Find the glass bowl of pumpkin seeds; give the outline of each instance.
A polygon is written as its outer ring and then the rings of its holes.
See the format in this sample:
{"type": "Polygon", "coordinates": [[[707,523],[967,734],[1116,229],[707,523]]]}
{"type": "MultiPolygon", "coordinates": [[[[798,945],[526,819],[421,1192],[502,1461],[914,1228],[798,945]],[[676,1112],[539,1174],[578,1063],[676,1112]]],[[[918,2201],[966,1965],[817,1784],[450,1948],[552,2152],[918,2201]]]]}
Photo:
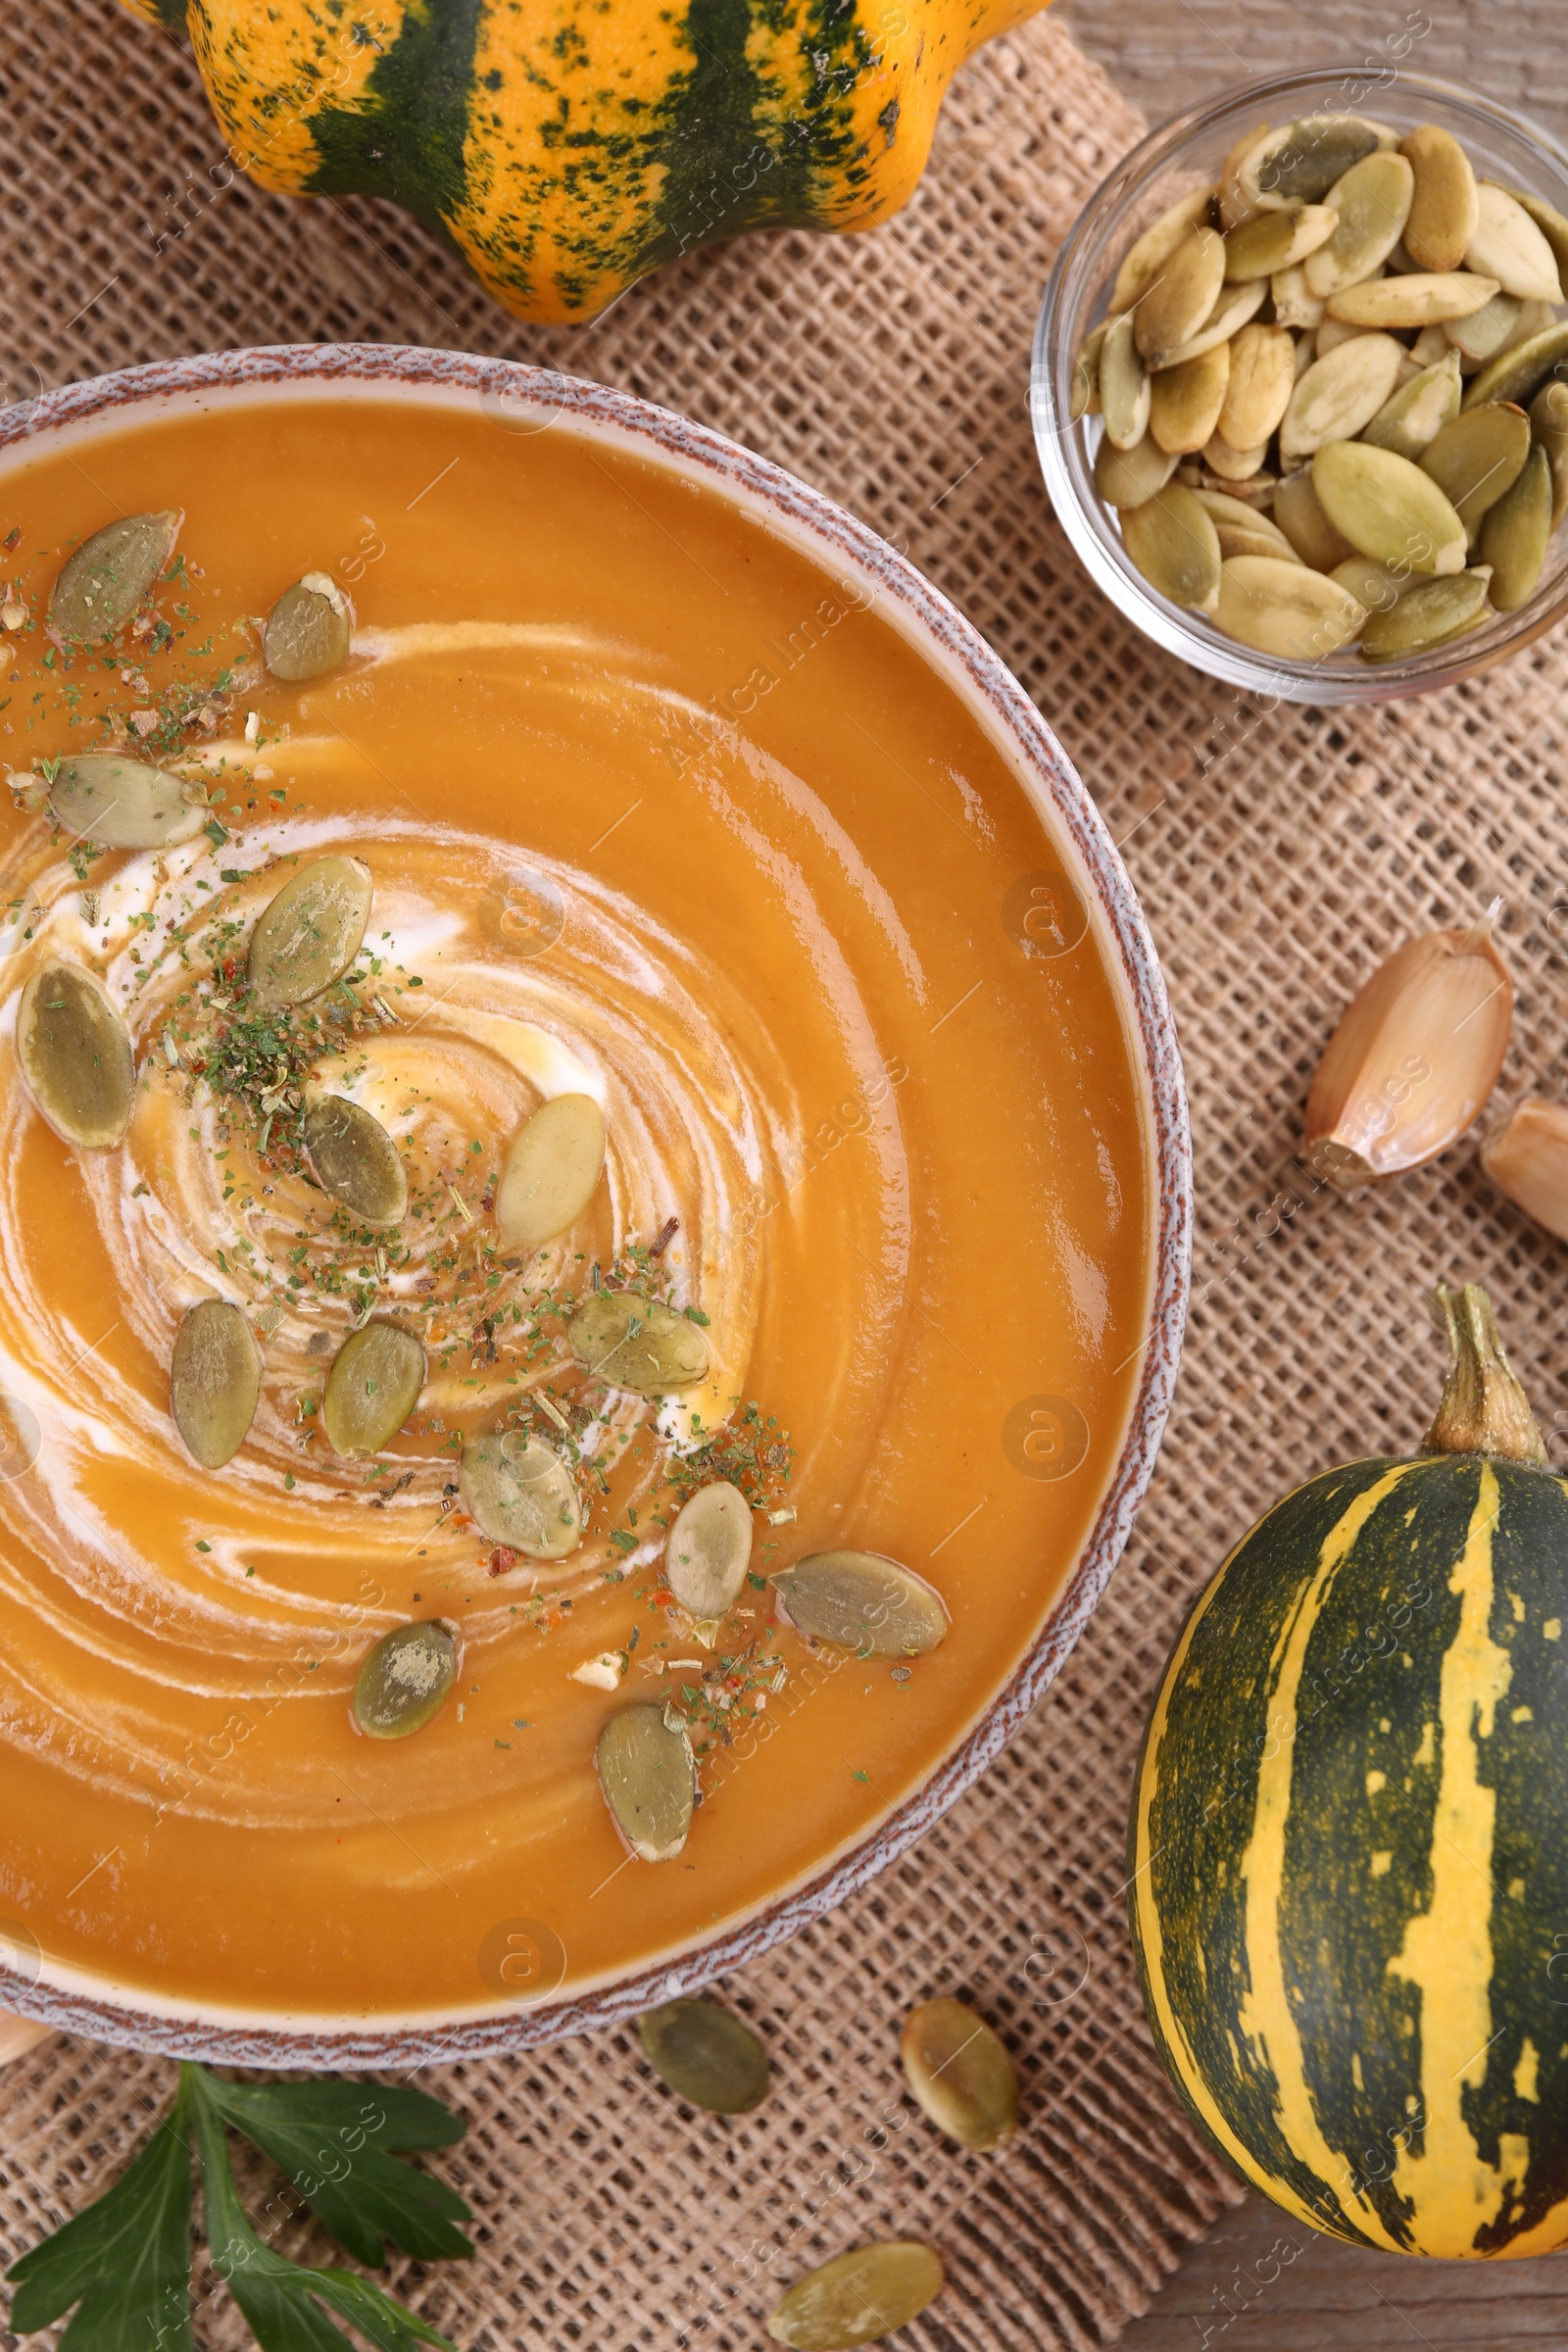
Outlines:
{"type": "Polygon", "coordinates": [[[1207,673],[1258,695],[1322,705],[1393,699],[1465,678],[1529,644],[1568,610],[1568,153],[1505,106],[1395,66],[1359,72],[1330,69],[1250,83],[1172,120],[1131,153],[1087,204],[1060,250],[1040,310],[1030,403],[1041,466],[1058,519],[1096,584],[1158,645],[1207,673]]]}

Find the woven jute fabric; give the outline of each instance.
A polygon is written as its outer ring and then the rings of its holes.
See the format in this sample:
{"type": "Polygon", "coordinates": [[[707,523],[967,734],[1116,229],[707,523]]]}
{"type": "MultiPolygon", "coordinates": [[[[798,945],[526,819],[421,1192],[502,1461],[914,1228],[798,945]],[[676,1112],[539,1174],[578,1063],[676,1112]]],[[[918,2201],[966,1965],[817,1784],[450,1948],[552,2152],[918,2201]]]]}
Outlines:
{"type": "MultiPolygon", "coordinates": [[[[1086,583],[1042,494],[1025,410],[1030,327],[1053,252],[1086,195],[1139,133],[1139,120],[1049,18],[989,48],[957,80],[922,186],[903,217],[866,238],[760,237],[704,253],[631,292],[596,329],[542,332],[508,322],[435,243],[385,205],[273,200],[233,179],[182,51],[100,0],[15,11],[0,56],[5,366],[11,396],[129,363],[216,347],[329,339],[430,342],[523,358],[611,381],[693,415],[791,467],[902,544],[1000,649],[1054,725],[1121,840],[1170,978],[1193,1097],[1200,1230],[1187,1360],[1165,1450],[1134,1543],[1070,1663],[1024,1733],[962,1804],[866,1892],[721,1987],[768,2042],[776,2088],[750,2119],[696,2117],[659,2087],[624,2031],[421,2076],[468,2119],[467,2139],[441,2164],[478,2215],[474,2262],[391,2274],[395,2287],[473,2352],[757,2347],[779,2282],[848,2246],[893,2232],[928,2237],[948,2263],[951,2286],[902,2341],[981,2352],[1108,2344],[1238,2189],[1165,2086],[1143,2023],[1122,1907],[1124,1825],[1139,1729],[1180,1613],[1239,1533],[1279,1492],[1332,1460],[1414,1444],[1442,1370],[1423,1292],[1440,1275],[1485,1280],[1547,1427],[1568,1433],[1563,1253],[1492,1193],[1468,1145],[1402,1185],[1349,1202],[1317,1190],[1296,1161],[1305,1082],[1340,1007],[1373,961],[1415,929],[1470,919],[1496,894],[1520,1000],[1504,1086],[1559,1092],[1568,915],[1562,642],[1440,699],[1347,714],[1253,706],[1152,651],[1086,583]],[[1025,2125],[1000,2157],[953,2152],[902,2095],[897,2030],[912,2001],[941,1990],[970,1996],[1006,2035],[1022,2072],[1025,2125]]],[[[0,2077],[0,2240],[15,2254],[114,2177],[172,2089],[169,2064],[58,2037],[0,2077]]],[[[326,2251],[261,2168],[245,2183],[283,2250],[326,2251]]],[[[203,2343],[244,2340],[220,2288],[201,2302],[203,2343]]]]}

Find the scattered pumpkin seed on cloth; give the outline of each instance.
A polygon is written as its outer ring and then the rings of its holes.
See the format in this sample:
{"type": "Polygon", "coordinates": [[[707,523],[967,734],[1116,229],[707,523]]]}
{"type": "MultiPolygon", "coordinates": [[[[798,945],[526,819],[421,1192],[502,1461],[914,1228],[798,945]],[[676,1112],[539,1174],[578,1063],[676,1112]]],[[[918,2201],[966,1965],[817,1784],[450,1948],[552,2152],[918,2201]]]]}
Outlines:
{"type": "Polygon", "coordinates": [[[1357,651],[1368,664],[1409,659],[1526,606],[1539,588],[1568,494],[1568,325],[1562,317],[1568,220],[1541,198],[1483,177],[1452,134],[1427,123],[1404,134],[1358,114],[1325,114],[1249,131],[1232,149],[1213,187],[1188,193],[1141,233],[1120,263],[1104,318],[1087,337],[1074,368],[1070,416],[1102,419],[1093,473],[1098,494],[1116,514],[1127,559],[1160,596],[1260,654],[1301,663],[1357,651]]]}

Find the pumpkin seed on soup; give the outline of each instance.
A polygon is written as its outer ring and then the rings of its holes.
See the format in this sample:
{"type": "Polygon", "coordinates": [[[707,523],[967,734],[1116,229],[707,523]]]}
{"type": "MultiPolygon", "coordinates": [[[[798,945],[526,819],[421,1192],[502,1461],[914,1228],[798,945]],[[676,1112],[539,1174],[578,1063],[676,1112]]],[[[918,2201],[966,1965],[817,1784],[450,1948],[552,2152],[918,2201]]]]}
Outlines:
{"type": "Polygon", "coordinates": [[[780,1615],[800,1635],[864,1655],[910,1656],[931,1651],[944,1640],[951,1623],[945,1603],[933,1588],[912,1571],[882,1555],[850,1550],[828,1550],[809,1555],[772,1577],[780,1615]]]}
{"type": "Polygon", "coordinates": [[[538,1248],[564,1234],[585,1210],[600,1183],[606,1156],[606,1125],[599,1103],[587,1095],[572,1093],[551,1098],[522,1122],[508,1147],[495,1196],[495,1214],[500,1241],[508,1249],[538,1248]]]}
{"type": "Polygon", "coordinates": [[[422,1729],[440,1709],[454,1683],[458,1662],[458,1644],[451,1630],[439,1620],[414,1622],[394,1629],[376,1641],[361,1665],[353,1692],[352,1713],[359,1730],[369,1738],[386,1740],[406,1738],[422,1729]]]}
{"type": "Polygon", "coordinates": [[[631,1853],[651,1864],[674,1859],[684,1846],[693,1816],[696,1788],[695,1765],[687,1734],[669,1722],[661,1706],[646,1703],[629,1706],[611,1716],[600,1736],[596,1750],[596,1767],[608,1808],[631,1853]]]}
{"type": "Polygon", "coordinates": [[[171,557],[182,517],[179,510],[135,514],[106,525],[92,535],[67,559],[55,582],[49,605],[49,624],[54,634],[70,643],[101,642],[116,633],[136,612],[171,557]]]}
{"type": "Polygon", "coordinates": [[[97,977],[79,965],[55,962],[30,977],[20,997],[16,1029],[18,1059],[24,1084],[47,1123],[64,1142],[87,1149],[109,1149],[122,1141],[134,1102],[135,1071],[133,1052],[125,1024],[97,977]]]}
{"type": "Polygon", "coordinates": [[[936,2128],[967,2149],[983,2152],[1001,2145],[1017,2127],[1020,2089],[1010,2056],[991,2027],[969,2005],[953,1998],[936,1998],[918,2005],[906,2021],[901,2040],[901,2058],[912,2094],[936,2128]]]}
{"type": "Polygon", "coordinates": [[[677,1999],[641,2014],[637,2020],[638,2034],[649,2063],[669,2088],[692,2105],[716,2114],[746,2114],[760,2105],[768,2091],[770,2076],[767,2054],[761,2042],[741,2020],[715,2002],[703,1999],[677,1999]]]}
{"type": "Polygon", "coordinates": [[[205,792],[163,769],[111,753],[96,753],[61,760],[49,788],[50,808],[60,825],[78,839],[86,839],[105,849],[148,850],[178,846],[200,834],[208,818],[205,792]]]}
{"type": "Polygon", "coordinates": [[[662,1302],[628,1291],[606,1291],[592,1293],[567,1323],[566,1339],[579,1365],[609,1384],[647,1396],[662,1396],[690,1388],[706,1378],[710,1357],[701,1329],[685,1315],[662,1302]]]}
{"type": "Polygon", "coordinates": [[[670,1530],[665,1549],[664,1578],[676,1599],[697,1623],[698,1636],[711,1641],[717,1624],[735,1603],[744,1586],[752,1552],[753,1523],[751,1508],[737,1487],[726,1481],[714,1481],[699,1489],[680,1509],[670,1530]]]}
{"type": "Polygon", "coordinates": [[[325,1381],[322,1403],[322,1426],[333,1450],[346,1458],[380,1450],[397,1435],[416,1406],[425,1374],[424,1351],[417,1339],[398,1325],[375,1319],[352,1334],[337,1352],[325,1381]]]}
{"type": "Polygon", "coordinates": [[[558,1558],[573,1550],[582,1539],[582,1517],[575,1480],[568,1464],[551,1445],[523,1430],[509,1430],[479,1438],[465,1447],[458,1474],[465,1505],[488,1541],[516,1548],[530,1558],[558,1558]]]}
{"type": "Polygon", "coordinates": [[[766,2321],[769,2335],[795,2352],[853,2352],[854,2347],[882,2340],[922,2313],[945,2284],[945,2272],[938,2254],[917,2240],[894,2240],[858,2248],[816,2269],[792,2284],[766,2321]]]}
{"type": "Polygon", "coordinates": [[[340,854],[318,858],[296,872],[273,897],[255,924],[248,954],[248,976],[259,1006],[275,1009],[304,1004],[342,977],[353,963],[362,945],[371,904],[371,874],[359,860],[340,854]]]}
{"type": "Polygon", "coordinates": [[[285,683],[304,682],[325,675],[342,664],[350,650],[353,616],[349,601],[328,574],[317,571],[306,574],[278,598],[266,624],[263,656],[269,672],[285,683]]]}
{"type": "Polygon", "coordinates": [[[332,1096],[315,1102],[305,1110],[302,1142],[316,1180],[359,1221],[372,1226],[394,1226],[402,1220],[408,1205],[408,1183],[403,1161],[391,1137],[370,1112],[345,1098],[332,1096]]]}
{"type": "Polygon", "coordinates": [[[211,1298],[192,1306],[183,1318],[175,1339],[171,1371],[171,1406],[175,1425],[190,1454],[207,1470],[220,1469],[237,1452],[252,1426],[259,1398],[262,1370],[261,1354],[247,1319],[236,1304],[211,1298]]]}

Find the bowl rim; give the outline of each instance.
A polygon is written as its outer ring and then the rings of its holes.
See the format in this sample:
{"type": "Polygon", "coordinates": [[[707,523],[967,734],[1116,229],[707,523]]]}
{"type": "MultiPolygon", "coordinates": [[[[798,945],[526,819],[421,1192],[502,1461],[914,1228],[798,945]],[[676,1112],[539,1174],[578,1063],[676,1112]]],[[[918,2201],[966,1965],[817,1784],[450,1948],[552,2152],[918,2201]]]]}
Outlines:
{"type": "Polygon", "coordinates": [[[257,387],[318,392],[364,385],[476,394],[498,412],[605,432],[654,461],[697,476],[747,511],[764,510],[820,560],[847,560],[874,578],[907,638],[956,681],[1006,749],[1022,786],[1065,834],[1098,900],[1098,931],[1145,1090],[1151,1156],[1151,1262],[1143,1364],[1118,1458],[1082,1552],[1039,1637],[978,1719],[917,1788],[855,1844],[714,1938],[562,1999],[518,2000],[500,2012],[398,2016],[382,2026],[352,2016],[268,2025],[266,2012],[142,2004],[147,1992],[79,1975],[68,1985],[0,1966],[0,2002],[46,2025],[120,2045],[250,2067],[401,2067],[537,2045],[617,2022],[749,1962],[854,1894],[902,1854],[972,1785],[1029,1715],[1063,1663],[1107,1584],[1152,1472],[1177,1375],[1188,1300],[1193,1222],[1193,1170],[1185,1086],[1175,1028],[1152,938],[1105,822],[1041,712],[979,632],[922,573],[875,531],[779,466],[710,428],[617,388],[519,363],[412,345],[266,346],[152,363],[55,389],[0,412],[0,453],[122,410],[257,387]]]}
{"type": "Polygon", "coordinates": [[[1568,615],[1568,564],[1553,594],[1501,615],[1482,630],[1397,662],[1358,665],[1294,662],[1258,654],[1212,631],[1200,633],[1181,611],[1156,594],[1098,533],[1061,444],[1078,428],[1065,419],[1067,375],[1058,321],[1069,275],[1103,208],[1116,196],[1132,201],[1192,138],[1245,101],[1268,120],[1274,100],[1356,90],[1342,106],[1320,111],[1378,113],[1378,99],[1396,90],[1428,96],[1535,145],[1568,182],[1568,149],[1551,132],[1508,105],[1437,75],[1369,62],[1359,66],[1328,64],[1227,86],[1158,123],[1118,161],[1084,203],[1058,250],[1044,290],[1032,345],[1029,407],[1038,460],[1054,513],[1092,581],[1143,635],[1198,671],[1263,699],[1336,708],[1406,698],[1457,684],[1518,654],[1568,615]]]}

